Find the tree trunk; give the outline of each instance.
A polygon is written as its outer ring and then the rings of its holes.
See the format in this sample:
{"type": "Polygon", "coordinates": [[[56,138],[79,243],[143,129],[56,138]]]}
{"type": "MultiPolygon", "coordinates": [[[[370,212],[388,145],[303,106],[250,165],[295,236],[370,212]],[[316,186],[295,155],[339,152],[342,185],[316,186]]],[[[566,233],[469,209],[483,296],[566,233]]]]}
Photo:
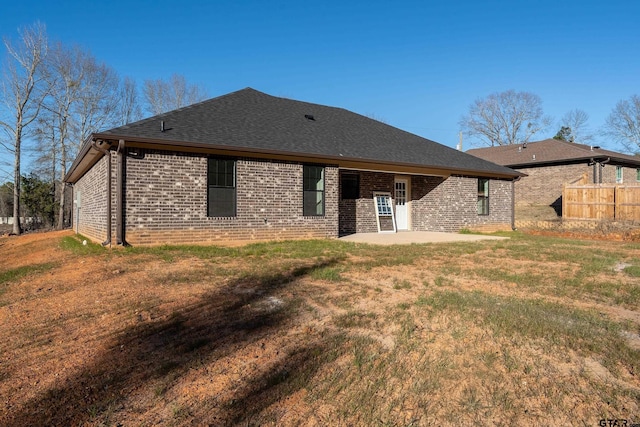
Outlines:
{"type": "Polygon", "coordinates": [[[20,186],[21,182],[20,161],[21,130],[18,125],[15,137],[15,150],[14,173],[13,204],[13,234],[20,235],[22,232],[20,221],[20,186]]]}
{"type": "Polygon", "coordinates": [[[61,181],[60,186],[59,184],[60,192],[60,198],[59,213],[57,229],[62,229],[64,228],[65,202],[65,186],[64,182],[61,181]]]}
{"type": "Polygon", "coordinates": [[[66,150],[63,143],[61,145],[60,162],[60,185],[58,186],[60,190],[59,203],[59,211],[57,229],[64,229],[65,197],[65,189],[64,178],[66,174],[66,150]]]}
{"type": "MultiPolygon", "coordinates": [[[[54,227],[56,223],[55,216],[56,193],[57,189],[55,184],[56,180],[56,152],[54,148],[52,148],[51,153],[52,158],[51,165],[51,182],[53,186],[53,190],[51,193],[51,205],[52,207],[49,220],[49,226],[54,227]]],[[[51,145],[54,147],[54,144],[51,145]]]]}

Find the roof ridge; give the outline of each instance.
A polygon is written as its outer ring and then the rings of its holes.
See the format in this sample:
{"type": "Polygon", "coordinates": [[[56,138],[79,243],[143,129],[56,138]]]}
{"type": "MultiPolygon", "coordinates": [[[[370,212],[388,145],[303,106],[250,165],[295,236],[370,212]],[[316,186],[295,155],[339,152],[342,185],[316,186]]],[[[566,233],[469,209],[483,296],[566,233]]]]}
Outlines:
{"type": "Polygon", "coordinates": [[[595,147],[591,145],[588,145],[580,143],[563,140],[559,140],[554,138],[551,138],[544,141],[552,141],[558,143],[562,143],[569,146],[573,148],[577,148],[577,149],[589,152],[592,152],[595,147]]]}

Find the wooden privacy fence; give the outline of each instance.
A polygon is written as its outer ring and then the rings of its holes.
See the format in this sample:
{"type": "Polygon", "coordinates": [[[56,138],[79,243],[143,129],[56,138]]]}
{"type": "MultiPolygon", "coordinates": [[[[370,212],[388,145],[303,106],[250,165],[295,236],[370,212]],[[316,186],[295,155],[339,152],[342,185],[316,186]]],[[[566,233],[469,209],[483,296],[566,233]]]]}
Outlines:
{"type": "Polygon", "coordinates": [[[636,185],[608,184],[594,184],[588,185],[564,184],[562,195],[562,217],[569,219],[588,219],[626,221],[640,221],[640,186],[636,185]]]}

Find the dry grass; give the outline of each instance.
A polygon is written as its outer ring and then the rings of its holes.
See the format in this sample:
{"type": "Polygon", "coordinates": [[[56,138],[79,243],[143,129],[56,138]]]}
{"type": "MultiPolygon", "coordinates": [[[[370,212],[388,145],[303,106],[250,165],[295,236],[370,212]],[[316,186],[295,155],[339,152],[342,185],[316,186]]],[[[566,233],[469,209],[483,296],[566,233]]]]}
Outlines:
{"type": "Polygon", "coordinates": [[[597,425],[602,418],[638,423],[640,411],[640,244],[574,240],[511,233],[509,241],[379,247],[328,241],[283,242],[235,247],[169,247],[107,251],[62,232],[0,239],[0,389],[0,425],[78,425],[101,426],[134,425],[356,425],[405,426],[440,425],[597,425]]]}

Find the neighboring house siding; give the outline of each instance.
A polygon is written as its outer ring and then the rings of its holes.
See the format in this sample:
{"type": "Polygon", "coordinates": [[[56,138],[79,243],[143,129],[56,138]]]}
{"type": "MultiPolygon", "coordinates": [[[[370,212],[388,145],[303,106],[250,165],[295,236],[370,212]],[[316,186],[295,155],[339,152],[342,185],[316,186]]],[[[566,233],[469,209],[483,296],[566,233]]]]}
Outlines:
{"type": "Polygon", "coordinates": [[[515,183],[516,199],[516,205],[528,205],[561,206],[562,186],[566,183],[574,181],[581,178],[586,172],[587,176],[587,182],[593,183],[593,167],[585,164],[574,164],[572,165],[550,166],[516,169],[520,172],[527,174],[515,183]]]}
{"type": "MultiPolygon", "coordinates": [[[[606,164],[602,171],[602,183],[616,183],[616,165],[606,164]]],[[[623,184],[638,184],[636,168],[626,167],[622,167],[623,184]]],[[[590,183],[593,181],[589,181],[590,183]]]]}
{"type": "MultiPolygon", "coordinates": [[[[435,231],[456,232],[463,228],[489,226],[506,229],[512,226],[512,181],[489,180],[489,198],[490,206],[489,215],[477,215],[477,178],[463,177],[453,177],[445,178],[429,176],[411,176],[410,207],[410,229],[417,231],[435,231]]],[[[390,192],[393,196],[395,173],[360,172],[360,198],[356,200],[340,200],[340,234],[378,232],[373,200],[373,191],[390,192]]]]}
{"type": "Polygon", "coordinates": [[[202,154],[192,154],[158,151],[138,151],[143,156],[127,157],[125,193],[126,227],[125,241],[131,244],[194,243],[258,239],[284,239],[314,237],[338,237],[338,171],[336,167],[325,166],[325,215],[317,217],[303,217],[302,164],[246,159],[237,159],[236,167],[237,187],[237,213],[236,217],[216,218],[207,217],[207,156],[202,154]]]}
{"type": "MultiPolygon", "coordinates": [[[[560,212],[562,201],[561,202],[563,184],[573,182],[579,179],[586,173],[588,185],[594,183],[594,167],[583,163],[578,164],[546,166],[516,169],[528,175],[515,182],[516,205],[535,205],[554,206],[560,212]]],[[[607,164],[601,169],[602,175],[602,183],[616,183],[616,165],[607,164]]],[[[623,184],[636,184],[636,168],[623,167],[623,184]]]]}
{"type": "MultiPolygon", "coordinates": [[[[106,240],[107,188],[106,182],[107,178],[107,158],[103,157],[79,180],[74,184],[73,189],[74,193],[73,198],[74,202],[73,207],[73,229],[79,233],[97,242],[103,243],[106,240]],[[78,207],[76,202],[80,198],[80,206],[78,207]]],[[[115,203],[112,197],[112,205],[115,203]]]]}

